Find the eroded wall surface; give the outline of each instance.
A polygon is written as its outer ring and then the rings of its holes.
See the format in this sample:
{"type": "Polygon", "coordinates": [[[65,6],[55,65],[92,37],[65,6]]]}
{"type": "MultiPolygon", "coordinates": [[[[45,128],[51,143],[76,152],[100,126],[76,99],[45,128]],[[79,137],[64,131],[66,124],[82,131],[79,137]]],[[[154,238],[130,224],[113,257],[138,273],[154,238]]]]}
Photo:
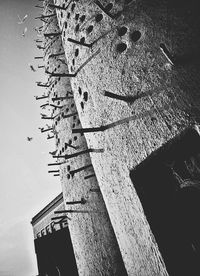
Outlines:
{"type": "Polygon", "coordinates": [[[98,181],[119,245],[125,265],[129,275],[167,275],[166,269],[135,190],[129,175],[130,171],[158,149],[179,135],[189,127],[199,123],[199,71],[198,50],[200,42],[199,35],[199,17],[197,11],[197,1],[185,4],[180,1],[90,1],[83,0],[77,1],[69,1],[55,0],[55,4],[66,9],[57,8],[57,15],[60,28],[62,32],[63,45],[69,70],[72,88],[77,109],[83,129],[79,126],[74,126],[72,132],[78,136],[84,132],[89,148],[103,149],[102,153],[90,153],[92,162],[98,181]]]}
{"type": "MultiPolygon", "coordinates": [[[[49,129],[49,133],[54,132],[48,136],[56,138],[56,152],[53,157],[52,162],[49,166],[49,170],[57,170],[61,181],[65,208],[63,208],[63,214],[67,214],[68,218],[68,225],[75,255],[79,275],[126,275],[126,271],[122,259],[118,244],[99,187],[91,161],[86,141],[85,136],[80,134],[72,134],[72,127],[82,128],[77,111],[73,96],[73,92],[69,78],[61,74],[68,74],[68,62],[63,53],[64,51],[62,44],[63,37],[61,35],[57,20],[55,8],[52,1],[44,1],[44,10],[42,18],[45,21],[43,25],[44,45],[44,59],[45,69],[48,76],[48,105],[44,107],[44,111],[42,117],[50,126],[41,130],[42,132],[49,129]],[[46,115],[49,108],[51,114],[47,116],[46,115]],[[47,120],[53,123],[51,128],[51,126],[47,120]]],[[[101,149],[97,148],[91,148],[97,156],[101,153],[101,149]]]]}

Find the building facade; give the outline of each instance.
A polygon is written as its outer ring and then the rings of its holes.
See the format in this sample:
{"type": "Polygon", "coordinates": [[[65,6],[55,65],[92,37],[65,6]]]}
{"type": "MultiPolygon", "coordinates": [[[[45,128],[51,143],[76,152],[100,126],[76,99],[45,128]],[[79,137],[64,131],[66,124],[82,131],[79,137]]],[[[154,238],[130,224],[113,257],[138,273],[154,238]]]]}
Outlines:
{"type": "Polygon", "coordinates": [[[51,202],[35,216],[33,218],[31,222],[32,226],[33,226],[35,251],[37,259],[38,269],[39,275],[47,275],[56,276],[65,275],[78,276],[78,273],[69,231],[67,226],[68,222],[67,220],[67,216],[60,218],[60,216],[54,214],[55,211],[62,210],[64,207],[63,197],[62,193],[51,202]]]}
{"type": "Polygon", "coordinates": [[[198,224],[200,169],[199,88],[200,81],[199,72],[200,67],[199,50],[200,43],[199,30],[198,1],[194,0],[185,4],[178,0],[150,0],[80,0],[72,1],[57,0],[43,2],[43,13],[39,18],[43,23],[42,29],[45,71],[48,77],[47,85],[47,102],[43,105],[51,109],[51,114],[42,118],[51,120],[53,125],[41,132],[51,131],[57,145],[50,167],[56,167],[61,181],[64,201],[64,208],[57,213],[69,215],[68,228],[70,233],[79,275],[128,275],[132,276],[159,275],[200,275],[198,224]]]}

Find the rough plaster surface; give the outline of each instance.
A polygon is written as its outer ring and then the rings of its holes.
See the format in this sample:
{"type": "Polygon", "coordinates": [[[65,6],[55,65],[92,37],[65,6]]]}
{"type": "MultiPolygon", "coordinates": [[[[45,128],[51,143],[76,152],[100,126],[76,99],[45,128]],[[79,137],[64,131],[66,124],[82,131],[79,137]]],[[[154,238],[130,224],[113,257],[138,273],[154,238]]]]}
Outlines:
{"type": "MultiPolygon", "coordinates": [[[[91,165],[91,159],[88,153],[69,159],[60,166],[60,175],[63,192],[64,202],[80,201],[82,197],[86,200],[86,204],[65,205],[63,209],[76,211],[77,212],[66,214],[70,217],[69,224],[69,229],[71,237],[79,275],[85,275],[89,276],[100,275],[126,275],[126,271],[122,260],[121,255],[113,229],[95,176],[84,180],[84,176],[93,175],[94,171],[92,166],[84,170],[77,173],[72,177],[70,173],[74,170],[87,165],[91,165]]],[[[69,99],[60,101],[52,102],[52,97],[65,97],[68,91],[72,92],[71,84],[69,78],[57,77],[50,77],[49,82],[54,81],[48,91],[50,92],[49,99],[49,103],[60,106],[52,109],[52,115],[56,116],[53,121],[57,150],[56,156],[68,154],[69,155],[87,149],[86,141],[84,136],[79,134],[72,134],[72,127],[81,127],[75,104],[74,99],[69,99]],[[77,147],[77,150],[65,144],[70,143],[73,147],[77,147]],[[63,117],[71,114],[75,114],[67,118],[63,117]]],[[[63,52],[62,41],[60,35],[56,38],[46,39],[46,48],[44,55],[45,69],[50,72],[59,73],[68,72],[68,66],[67,61],[63,55],[58,57],[50,57],[51,54],[63,52]],[[61,58],[63,62],[59,61],[61,58]]],[[[45,29],[44,33],[52,33],[59,32],[56,16],[54,17],[45,29]]],[[[58,158],[58,162],[64,162],[65,158],[58,158]]],[[[53,12],[46,8],[44,14],[53,12]]],[[[95,153],[98,155],[101,153],[95,153]]]]}
{"type": "Polygon", "coordinates": [[[111,1],[103,0],[98,2],[104,7],[112,2],[110,13],[104,11],[93,1],[69,1],[55,0],[55,4],[67,7],[66,11],[57,10],[57,15],[62,35],[64,48],[70,73],[78,72],[76,76],[70,78],[76,105],[83,128],[94,128],[118,122],[105,131],[85,133],[85,136],[89,147],[103,149],[103,153],[90,153],[92,162],[120,248],[125,265],[129,275],[167,275],[166,269],[144,214],[142,207],[128,173],[152,153],[199,120],[199,57],[198,50],[200,42],[199,35],[199,16],[197,16],[197,1],[185,4],[180,1],[111,1]],[[103,94],[105,90],[121,96],[135,96],[139,98],[132,103],[128,103],[104,96],[103,94]],[[92,49],[69,41],[68,37],[78,41],[84,38],[87,44],[93,43],[92,49]],[[125,43],[126,50],[121,53],[117,50],[120,43],[125,43]],[[120,27],[127,27],[127,32],[123,35],[119,35],[120,27]],[[161,48],[161,44],[165,45],[170,54],[164,54],[161,48]],[[115,15],[118,11],[123,11],[118,18],[113,19],[110,15],[115,15]],[[138,40],[134,37],[135,31],[139,31],[141,36],[138,40]],[[101,21],[96,22],[96,17],[100,13],[103,17],[101,21]],[[84,92],[88,92],[88,99],[84,100],[84,92]],[[76,57],[77,48],[79,52],[76,57]]]}

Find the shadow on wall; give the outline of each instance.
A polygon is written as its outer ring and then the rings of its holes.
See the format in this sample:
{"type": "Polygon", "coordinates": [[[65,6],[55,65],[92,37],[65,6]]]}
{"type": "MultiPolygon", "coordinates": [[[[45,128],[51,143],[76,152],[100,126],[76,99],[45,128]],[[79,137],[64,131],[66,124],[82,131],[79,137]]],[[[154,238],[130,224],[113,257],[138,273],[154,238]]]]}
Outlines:
{"type": "Polygon", "coordinates": [[[199,236],[200,232],[199,220],[200,204],[200,137],[194,128],[185,132],[181,137],[169,143],[146,160],[130,173],[130,176],[141,202],[146,216],[156,240],[170,276],[186,276],[190,275],[195,276],[200,275],[200,240],[199,236]]]}
{"type": "Polygon", "coordinates": [[[64,228],[44,236],[35,240],[35,248],[37,257],[39,274],[41,276],[78,276],[75,258],[68,228],[64,228]]]}

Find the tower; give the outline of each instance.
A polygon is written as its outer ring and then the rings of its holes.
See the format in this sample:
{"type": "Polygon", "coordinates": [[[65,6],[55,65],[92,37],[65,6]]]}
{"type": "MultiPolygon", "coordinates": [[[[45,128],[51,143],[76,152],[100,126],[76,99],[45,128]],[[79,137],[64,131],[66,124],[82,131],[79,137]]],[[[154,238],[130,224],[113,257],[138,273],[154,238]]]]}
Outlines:
{"type": "MultiPolygon", "coordinates": [[[[101,226],[102,233],[97,240],[110,248],[106,242],[116,240],[112,252],[106,251],[106,259],[112,258],[111,267],[116,263],[113,252],[121,253],[120,269],[124,266],[128,275],[199,275],[194,271],[199,271],[198,261],[199,255],[198,227],[195,221],[198,204],[199,171],[199,52],[199,17],[197,11],[197,0],[183,5],[179,0],[144,1],[140,0],[102,1],[94,0],[64,1],[44,1],[44,12],[41,18],[44,22],[43,31],[45,40],[44,61],[46,72],[49,76],[49,103],[53,108],[52,115],[57,146],[57,152],[54,157],[58,158],[60,166],[59,172],[61,179],[66,212],[70,206],[75,211],[92,210],[91,217],[97,219],[82,232],[86,233],[93,225],[96,230],[102,223],[97,220],[107,221],[110,226],[107,234],[101,226]],[[104,208],[101,216],[98,211],[104,208]]],[[[112,275],[107,265],[100,269],[94,268],[94,263],[86,269],[87,264],[77,256],[83,256],[80,245],[84,240],[78,233],[83,226],[83,217],[74,212],[72,221],[68,223],[80,275],[112,275]]],[[[104,251],[99,244],[96,248],[100,255],[104,251]]],[[[88,238],[85,242],[84,251],[87,255],[86,244],[90,249],[88,238]]]]}

